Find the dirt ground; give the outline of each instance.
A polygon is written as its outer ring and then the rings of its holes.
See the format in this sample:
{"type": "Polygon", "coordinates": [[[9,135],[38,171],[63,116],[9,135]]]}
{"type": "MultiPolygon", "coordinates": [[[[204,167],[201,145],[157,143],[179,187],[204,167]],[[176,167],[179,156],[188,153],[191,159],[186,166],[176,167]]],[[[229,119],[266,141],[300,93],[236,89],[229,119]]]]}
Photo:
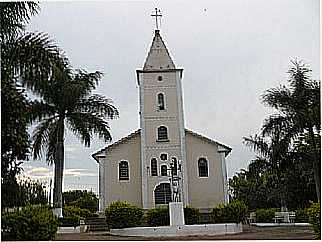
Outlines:
{"type": "Polygon", "coordinates": [[[172,237],[145,238],[141,237],[134,237],[112,236],[106,232],[94,233],[90,233],[58,234],[55,240],[79,240],[77,241],[84,240],[141,240],[194,240],[277,240],[310,240],[314,239],[313,231],[308,227],[259,227],[244,225],[242,233],[231,235],[202,236],[194,236],[172,237]]]}

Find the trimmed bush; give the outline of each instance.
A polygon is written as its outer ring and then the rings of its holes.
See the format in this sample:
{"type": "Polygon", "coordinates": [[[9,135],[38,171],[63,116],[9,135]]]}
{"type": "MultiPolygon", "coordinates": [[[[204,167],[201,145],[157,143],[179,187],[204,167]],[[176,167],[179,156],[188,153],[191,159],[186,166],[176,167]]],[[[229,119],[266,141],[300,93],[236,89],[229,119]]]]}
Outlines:
{"type": "Polygon", "coordinates": [[[160,207],[149,209],[146,214],[145,217],[146,222],[151,226],[166,226],[170,225],[169,209],[168,206],[160,206],[160,207]]]}
{"type": "Polygon", "coordinates": [[[321,232],[320,215],[320,203],[314,203],[309,207],[307,211],[308,213],[309,219],[309,223],[312,225],[316,239],[321,239],[321,232]]]}
{"type": "Polygon", "coordinates": [[[296,216],[295,218],[295,222],[298,223],[307,223],[309,220],[308,213],[307,209],[299,209],[295,211],[296,216]]]}
{"type": "Polygon", "coordinates": [[[66,217],[73,217],[78,216],[76,217],[83,218],[94,217],[94,215],[91,211],[87,209],[83,209],[78,207],[72,206],[64,206],[63,211],[63,216],[66,217]]]}
{"type": "Polygon", "coordinates": [[[270,208],[268,209],[257,209],[256,212],[256,222],[261,223],[265,222],[269,223],[273,222],[273,220],[275,216],[275,212],[279,211],[275,208],[270,208]]]}
{"type": "Polygon", "coordinates": [[[248,210],[248,209],[244,202],[236,200],[233,201],[227,204],[220,204],[216,207],[213,209],[212,214],[213,222],[216,223],[239,223],[245,221],[248,210]]]}
{"type": "Polygon", "coordinates": [[[144,213],[142,209],[125,201],[117,201],[112,203],[106,208],[105,212],[107,224],[109,225],[109,228],[121,228],[132,227],[140,225],[142,222],[144,213]]]}
{"type": "Polygon", "coordinates": [[[53,214],[50,208],[46,206],[26,206],[21,211],[5,214],[2,217],[1,226],[1,230],[2,240],[53,240],[57,231],[58,227],[58,220],[53,214]]]}
{"type": "Polygon", "coordinates": [[[200,214],[199,209],[190,207],[189,208],[188,206],[184,208],[184,212],[185,224],[189,225],[194,224],[198,224],[200,220],[200,214]]]}

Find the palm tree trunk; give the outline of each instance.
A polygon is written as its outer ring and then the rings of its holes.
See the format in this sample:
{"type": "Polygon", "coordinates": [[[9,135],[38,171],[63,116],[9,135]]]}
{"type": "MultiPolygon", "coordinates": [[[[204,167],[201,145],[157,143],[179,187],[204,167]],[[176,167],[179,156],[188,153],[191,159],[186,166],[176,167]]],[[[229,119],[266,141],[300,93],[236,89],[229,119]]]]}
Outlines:
{"type": "Polygon", "coordinates": [[[314,149],[313,154],[313,163],[314,177],[316,188],[316,192],[318,200],[319,201],[320,201],[321,195],[321,174],[319,162],[320,158],[318,155],[315,138],[313,127],[310,127],[309,129],[309,133],[312,143],[314,149]]]}
{"type": "Polygon", "coordinates": [[[63,217],[62,212],[62,193],[63,181],[64,159],[64,119],[60,117],[57,138],[56,148],[55,161],[54,182],[53,200],[54,206],[54,211],[55,215],[59,217],[63,217]]]}

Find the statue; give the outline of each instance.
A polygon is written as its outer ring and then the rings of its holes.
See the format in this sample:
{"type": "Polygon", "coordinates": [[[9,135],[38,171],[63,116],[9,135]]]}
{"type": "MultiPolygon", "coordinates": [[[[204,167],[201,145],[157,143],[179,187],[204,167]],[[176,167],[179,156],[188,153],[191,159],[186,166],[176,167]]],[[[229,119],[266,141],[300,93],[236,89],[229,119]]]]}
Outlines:
{"type": "Polygon", "coordinates": [[[178,183],[180,182],[174,180],[172,184],[173,196],[173,201],[176,202],[180,202],[179,185],[178,183]]]}

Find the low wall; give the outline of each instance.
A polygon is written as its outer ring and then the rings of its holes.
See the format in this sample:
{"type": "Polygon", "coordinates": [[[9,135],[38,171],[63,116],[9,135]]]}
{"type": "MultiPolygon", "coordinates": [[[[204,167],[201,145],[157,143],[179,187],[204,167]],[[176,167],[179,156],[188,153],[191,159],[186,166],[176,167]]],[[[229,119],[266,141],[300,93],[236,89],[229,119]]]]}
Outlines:
{"type": "Polygon", "coordinates": [[[152,237],[167,237],[178,236],[201,235],[214,235],[233,234],[242,232],[242,224],[229,223],[227,224],[203,224],[193,225],[171,226],[149,227],[137,227],[121,229],[111,229],[109,233],[113,235],[124,236],[129,236],[152,237]]]}

